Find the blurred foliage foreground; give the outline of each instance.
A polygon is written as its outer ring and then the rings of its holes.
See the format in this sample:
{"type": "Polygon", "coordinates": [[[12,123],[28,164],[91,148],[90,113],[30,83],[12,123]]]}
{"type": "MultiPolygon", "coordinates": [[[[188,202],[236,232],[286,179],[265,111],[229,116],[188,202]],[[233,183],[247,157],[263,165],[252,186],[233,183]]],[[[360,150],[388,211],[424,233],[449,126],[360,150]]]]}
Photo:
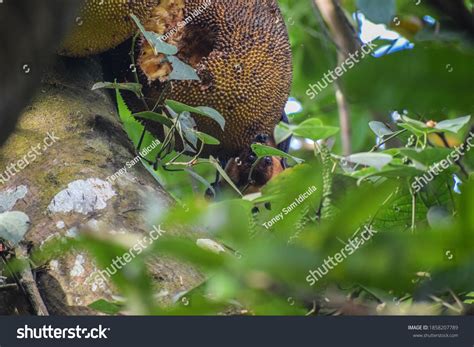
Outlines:
{"type": "MultiPolygon", "coordinates": [[[[281,1],[287,17],[295,53],[295,82],[293,95],[302,101],[304,111],[292,117],[291,125],[280,124],[275,134],[280,141],[291,135],[314,144],[310,152],[298,151],[287,157],[293,166],[265,186],[261,194],[243,197],[237,195],[218,202],[209,202],[203,199],[203,190],[208,186],[209,171],[200,167],[217,163],[211,159],[186,161],[183,172],[168,172],[166,157],[153,173],[177,198],[177,204],[168,210],[157,204],[149,207],[150,224],[169,230],[176,229],[195,231],[188,239],[178,238],[167,232],[110,279],[120,296],[113,301],[100,300],[90,306],[109,314],[127,313],[142,314],[253,314],[257,315],[404,314],[463,314],[473,310],[474,295],[474,184],[471,173],[473,155],[468,142],[471,119],[473,89],[472,68],[473,49],[467,40],[450,32],[423,30],[421,37],[410,37],[415,43],[414,49],[378,58],[368,57],[344,77],[355,121],[353,145],[367,151],[346,157],[338,156],[338,143],[331,149],[326,140],[338,134],[336,117],[330,117],[334,96],[331,91],[318,102],[311,102],[303,96],[308,84],[317,82],[334,61],[334,49],[326,46],[323,35],[313,35],[318,25],[306,2],[281,1]],[[146,264],[155,256],[170,256],[192,264],[205,274],[206,280],[198,287],[186,292],[170,293],[172,300],[165,305],[158,298],[161,289],[147,274],[146,264]],[[390,113],[397,115],[392,122],[369,121],[371,111],[381,112],[388,121],[390,113]],[[373,230],[367,241],[361,237],[366,230],[373,230]],[[323,56],[315,71],[314,59],[323,56]],[[339,256],[342,249],[351,251],[339,256]],[[322,275],[315,278],[316,269],[322,275]]],[[[79,237],[56,242],[31,256],[36,265],[45,264],[59,253],[72,249],[85,250],[95,257],[99,267],[105,268],[134,245],[115,235],[113,239],[98,238],[94,233],[83,233],[79,237]]],[[[141,116],[181,130],[180,135],[196,143],[216,145],[215,140],[180,126],[180,117],[190,123],[194,110],[167,100],[165,112],[156,116],[150,113],[141,116]]],[[[141,126],[129,113],[119,96],[119,107],[124,126],[135,143],[140,142],[141,126]]],[[[401,0],[396,7],[386,9],[417,17],[428,10],[401,0]]],[[[259,157],[271,154],[270,148],[254,148],[259,157]]],[[[374,10],[370,1],[360,1],[367,13],[374,10]]],[[[218,121],[220,116],[207,108],[204,113],[218,121]]],[[[153,141],[148,133],[142,142],[144,146],[153,141]]],[[[150,160],[163,151],[162,146],[149,156],[150,160]]],[[[109,83],[110,88],[124,89],[128,87],[109,83]]],[[[183,76],[190,76],[185,66],[183,76]]]]}
{"type": "MultiPolygon", "coordinates": [[[[382,151],[376,150],[343,158],[333,154],[323,145],[316,147],[314,157],[289,169],[268,184],[260,195],[209,203],[198,195],[179,202],[175,207],[166,210],[160,205],[150,206],[150,224],[158,225],[165,231],[177,228],[197,231],[191,238],[176,238],[166,232],[136,258],[110,278],[122,297],[115,302],[102,300],[90,306],[107,313],[129,312],[143,314],[266,314],[461,314],[473,301],[474,256],[474,182],[467,180],[457,188],[460,193],[454,192],[453,172],[460,171],[455,163],[440,172],[418,192],[411,186],[436,163],[451,154],[453,149],[433,147],[424,141],[433,129],[405,117],[396,132],[372,123],[374,129],[387,132],[384,137],[408,137],[406,146],[382,151]],[[174,305],[157,305],[156,295],[160,290],[147,274],[146,263],[155,256],[171,256],[190,263],[202,270],[206,277],[202,285],[188,292],[174,293],[174,305]],[[352,243],[357,236],[359,241],[346,258],[341,260],[334,255],[352,243]],[[325,275],[315,281],[309,279],[310,271],[317,270],[325,275]],[[361,237],[367,228],[375,232],[368,241],[361,237]],[[331,256],[338,261],[328,270],[327,259],[331,256]]],[[[118,234],[106,239],[93,233],[84,233],[76,239],[62,240],[58,246],[52,244],[33,256],[34,263],[43,264],[69,248],[86,250],[95,257],[100,267],[107,268],[117,256],[121,256],[135,245],[132,241],[125,242],[118,234]]],[[[465,122],[465,118],[448,123],[465,122]]],[[[317,133],[317,125],[309,131],[317,133]]]]}

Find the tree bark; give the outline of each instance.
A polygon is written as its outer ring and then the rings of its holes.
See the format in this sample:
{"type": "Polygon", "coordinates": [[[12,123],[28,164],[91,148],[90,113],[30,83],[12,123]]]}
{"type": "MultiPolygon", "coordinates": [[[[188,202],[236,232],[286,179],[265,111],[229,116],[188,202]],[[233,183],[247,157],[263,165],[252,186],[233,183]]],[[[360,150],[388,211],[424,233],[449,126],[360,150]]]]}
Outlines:
{"type": "MultiPolygon", "coordinates": [[[[338,54],[338,64],[342,64],[348,58],[350,53],[354,53],[361,48],[361,43],[356,32],[346,17],[337,0],[313,0],[316,7],[321,14],[329,29],[332,38],[337,48],[338,54]]],[[[352,150],[351,145],[351,129],[350,108],[342,90],[341,83],[337,80],[335,84],[336,94],[336,99],[339,111],[339,115],[341,130],[341,139],[344,155],[350,155],[352,150]]]]}
{"type": "MultiPolygon", "coordinates": [[[[152,198],[165,208],[173,204],[173,200],[140,163],[127,169],[127,173],[112,183],[107,182],[106,178],[117,172],[136,156],[134,148],[122,128],[112,100],[107,92],[90,90],[95,82],[103,80],[101,67],[96,60],[90,58],[81,60],[61,59],[45,74],[37,96],[22,115],[17,129],[0,150],[0,169],[4,183],[0,182],[0,212],[11,211],[22,211],[28,216],[31,224],[24,241],[36,248],[55,237],[76,235],[84,226],[96,233],[114,234],[126,232],[141,234],[151,231],[143,212],[147,201],[152,198]],[[27,166],[20,169],[19,160],[28,161],[27,166]],[[13,175],[6,175],[8,166],[13,175]],[[33,160],[34,148],[38,152],[33,160]],[[18,171],[12,169],[13,163],[18,171]]],[[[92,313],[85,306],[99,299],[111,299],[115,291],[109,284],[102,288],[85,281],[96,269],[93,259],[85,252],[74,251],[50,262],[46,273],[36,279],[43,300],[50,314],[65,314],[92,313]]],[[[162,292],[170,293],[163,297],[163,303],[169,303],[175,294],[191,289],[202,281],[202,275],[192,267],[166,258],[155,260],[151,269],[153,278],[159,279],[157,285],[162,292]]],[[[22,291],[0,290],[0,311],[21,313],[19,309],[4,306],[19,301],[24,307],[24,300],[16,298],[22,291]]],[[[176,235],[180,231],[168,231],[176,235]]]]}
{"type": "Polygon", "coordinates": [[[2,79],[0,86],[0,145],[6,140],[9,134],[13,131],[19,116],[22,110],[32,98],[39,84],[44,67],[51,62],[55,52],[65,34],[75,22],[76,12],[83,0],[3,0],[0,4],[0,75],[2,79]]]}

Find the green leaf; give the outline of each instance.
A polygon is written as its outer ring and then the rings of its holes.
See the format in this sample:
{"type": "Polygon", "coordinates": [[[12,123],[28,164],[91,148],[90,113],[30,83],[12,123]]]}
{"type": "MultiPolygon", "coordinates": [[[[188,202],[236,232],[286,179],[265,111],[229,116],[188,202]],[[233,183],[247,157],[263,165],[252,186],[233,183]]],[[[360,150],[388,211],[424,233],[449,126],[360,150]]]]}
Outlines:
{"type": "Polygon", "coordinates": [[[401,154],[426,166],[430,166],[431,164],[439,162],[442,160],[447,158],[452,151],[452,149],[446,148],[426,148],[423,150],[418,150],[410,148],[401,148],[400,151],[401,154]]]}
{"type": "Polygon", "coordinates": [[[198,106],[197,109],[201,112],[200,114],[208,117],[212,119],[217,122],[220,126],[222,130],[224,130],[225,124],[226,122],[224,117],[216,110],[212,108],[204,106],[198,106]]]}
{"type": "Polygon", "coordinates": [[[361,165],[373,167],[380,170],[386,165],[390,163],[394,159],[391,155],[380,153],[375,153],[368,152],[364,153],[359,153],[351,155],[345,158],[347,161],[361,165]]]}
{"type": "Polygon", "coordinates": [[[424,131],[427,129],[431,129],[433,128],[429,127],[424,123],[420,121],[416,120],[413,119],[406,116],[402,116],[402,120],[406,123],[422,131],[424,131]]]}
{"type": "Polygon", "coordinates": [[[173,45],[167,43],[162,40],[161,36],[153,32],[147,31],[143,26],[138,18],[134,14],[130,14],[131,18],[132,18],[143,35],[145,39],[146,39],[153,49],[156,56],[159,52],[168,55],[174,55],[178,53],[178,48],[173,45]]]}
{"type": "Polygon", "coordinates": [[[214,137],[205,133],[197,131],[195,131],[195,132],[197,136],[204,144],[213,145],[219,145],[220,143],[220,141],[214,137]]]}
{"type": "Polygon", "coordinates": [[[30,220],[28,216],[24,213],[19,211],[8,211],[0,214],[0,238],[10,242],[14,245],[17,245],[24,237],[30,226],[30,220]]]}
{"type": "Polygon", "coordinates": [[[114,315],[119,313],[122,307],[114,303],[107,301],[103,299],[100,299],[88,305],[88,307],[100,312],[110,315],[114,315]]]}
{"type": "Polygon", "coordinates": [[[195,149],[197,146],[197,142],[198,138],[195,130],[196,124],[190,113],[186,111],[182,112],[179,117],[178,120],[180,127],[179,127],[182,132],[182,134],[186,140],[188,140],[194,147],[195,149]]]}
{"type": "Polygon", "coordinates": [[[242,194],[228,175],[226,171],[223,169],[219,163],[219,161],[214,158],[215,157],[210,156],[209,160],[212,165],[214,166],[225,181],[241,196],[242,196],[242,194]]]}
{"type": "Polygon", "coordinates": [[[95,83],[90,90],[106,89],[123,90],[132,92],[136,94],[139,98],[143,95],[142,92],[142,85],[138,83],[126,83],[106,82],[97,82],[99,83],[95,83]]]}
{"type": "Polygon", "coordinates": [[[200,79],[195,70],[190,65],[186,64],[176,57],[172,56],[168,56],[167,59],[172,65],[173,69],[169,76],[169,80],[195,80],[199,81],[200,79]]]}
{"type": "Polygon", "coordinates": [[[186,105],[177,101],[171,100],[166,100],[165,104],[178,113],[183,112],[188,112],[193,113],[211,118],[219,124],[222,130],[224,130],[225,124],[225,120],[223,116],[219,112],[214,109],[204,106],[194,107],[186,105]]]}
{"type": "Polygon", "coordinates": [[[447,131],[455,133],[458,133],[465,125],[469,123],[471,116],[465,116],[459,118],[441,121],[434,128],[442,131],[447,131]]]}
{"type": "Polygon", "coordinates": [[[185,171],[189,174],[195,179],[203,184],[209,189],[210,189],[215,197],[216,194],[215,190],[214,188],[211,183],[210,183],[204,178],[200,175],[190,168],[185,168],[184,171],[185,171]]]}
{"type": "Polygon", "coordinates": [[[160,114],[154,112],[148,111],[144,112],[142,112],[133,114],[134,119],[135,118],[148,120],[160,123],[161,124],[165,125],[169,128],[173,126],[173,122],[168,118],[160,114]]]}
{"type": "Polygon", "coordinates": [[[292,159],[293,160],[297,163],[299,164],[305,161],[301,159],[300,159],[273,147],[268,146],[256,143],[251,145],[252,150],[257,156],[259,158],[267,156],[276,156],[284,158],[292,159]]]}
{"type": "Polygon", "coordinates": [[[423,173],[423,171],[411,166],[403,165],[400,160],[394,159],[390,165],[386,165],[380,170],[374,167],[365,167],[361,169],[354,172],[347,174],[351,177],[356,178],[360,181],[367,179],[371,177],[386,177],[390,178],[407,177],[414,177],[423,173]]]}
{"type": "Polygon", "coordinates": [[[357,8],[371,21],[375,23],[380,23],[387,24],[391,21],[394,16],[396,12],[396,0],[386,0],[382,1],[378,0],[357,0],[357,8]]]}
{"type": "Polygon", "coordinates": [[[292,130],[289,124],[282,122],[280,122],[275,128],[274,132],[274,136],[276,144],[278,144],[284,141],[289,138],[292,134],[292,130]]]}
{"type": "Polygon", "coordinates": [[[398,125],[399,126],[409,131],[418,136],[422,136],[423,134],[427,134],[432,133],[437,131],[432,127],[427,126],[426,124],[420,121],[412,119],[406,116],[402,116],[403,123],[397,123],[398,125]]]}
{"type": "Polygon", "coordinates": [[[314,140],[326,139],[338,133],[340,128],[329,126],[325,126],[321,125],[321,120],[314,118],[305,121],[300,124],[293,129],[293,134],[302,137],[314,140]]]}
{"type": "Polygon", "coordinates": [[[385,136],[388,136],[393,134],[393,131],[388,128],[383,122],[376,121],[373,121],[369,122],[369,124],[370,129],[377,135],[377,137],[381,138],[385,136]]]}
{"type": "Polygon", "coordinates": [[[453,45],[445,45],[422,43],[417,43],[413,50],[406,50],[378,58],[372,57],[366,57],[353,69],[347,72],[344,77],[347,95],[351,102],[357,103],[361,106],[381,111],[409,109],[422,114],[429,112],[438,113],[444,110],[467,114],[471,114],[474,109],[472,98],[474,94],[474,69],[472,69],[472,63],[474,56],[473,50],[459,48],[453,45]]]}

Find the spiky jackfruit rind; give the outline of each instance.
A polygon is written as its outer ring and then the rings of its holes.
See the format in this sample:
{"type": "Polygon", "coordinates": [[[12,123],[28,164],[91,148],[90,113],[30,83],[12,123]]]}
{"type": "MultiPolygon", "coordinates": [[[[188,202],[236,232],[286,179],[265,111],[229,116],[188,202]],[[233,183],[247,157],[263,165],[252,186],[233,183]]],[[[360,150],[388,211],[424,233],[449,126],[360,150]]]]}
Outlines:
{"type": "Polygon", "coordinates": [[[127,39],[137,31],[137,28],[130,16],[131,13],[135,14],[140,20],[146,19],[149,15],[154,7],[158,5],[159,0],[86,0],[78,16],[71,32],[60,47],[59,54],[66,56],[79,57],[102,53],[118,45],[127,39]]]}
{"type": "MultiPolygon", "coordinates": [[[[226,127],[223,132],[214,121],[193,114],[199,130],[215,137],[221,142],[221,146],[209,146],[203,153],[204,157],[210,154],[224,158],[233,157],[250,145],[257,134],[265,134],[272,136],[274,128],[281,118],[289,94],[292,76],[291,50],[285,23],[275,0],[185,0],[183,14],[176,12],[172,20],[182,17],[186,24],[178,23],[179,30],[171,38],[179,49],[178,57],[195,68],[201,81],[171,81],[171,87],[166,97],[191,106],[205,105],[214,108],[222,114],[226,120],[226,127]]],[[[172,67],[162,59],[156,59],[155,66],[149,61],[143,59],[143,55],[150,49],[144,41],[139,64],[143,73],[150,84],[147,93],[151,100],[156,100],[162,92],[159,81],[165,81],[172,67]]],[[[152,25],[147,22],[147,30],[152,30],[152,25]]],[[[172,31],[174,27],[166,27],[164,31],[172,31]]],[[[183,0],[167,0],[178,3],[183,0]]],[[[165,34],[161,27],[159,35],[165,34]]]]}

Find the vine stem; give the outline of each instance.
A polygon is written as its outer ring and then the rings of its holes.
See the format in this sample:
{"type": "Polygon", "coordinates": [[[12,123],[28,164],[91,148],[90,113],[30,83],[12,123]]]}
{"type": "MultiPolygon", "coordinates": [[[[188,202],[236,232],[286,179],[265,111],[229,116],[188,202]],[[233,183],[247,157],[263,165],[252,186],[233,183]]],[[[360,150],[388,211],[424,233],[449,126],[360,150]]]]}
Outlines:
{"type": "Polygon", "coordinates": [[[373,147],[370,151],[371,152],[373,152],[378,149],[389,141],[406,132],[407,132],[407,129],[403,129],[394,133],[390,136],[385,139],[381,142],[373,147]]]}

